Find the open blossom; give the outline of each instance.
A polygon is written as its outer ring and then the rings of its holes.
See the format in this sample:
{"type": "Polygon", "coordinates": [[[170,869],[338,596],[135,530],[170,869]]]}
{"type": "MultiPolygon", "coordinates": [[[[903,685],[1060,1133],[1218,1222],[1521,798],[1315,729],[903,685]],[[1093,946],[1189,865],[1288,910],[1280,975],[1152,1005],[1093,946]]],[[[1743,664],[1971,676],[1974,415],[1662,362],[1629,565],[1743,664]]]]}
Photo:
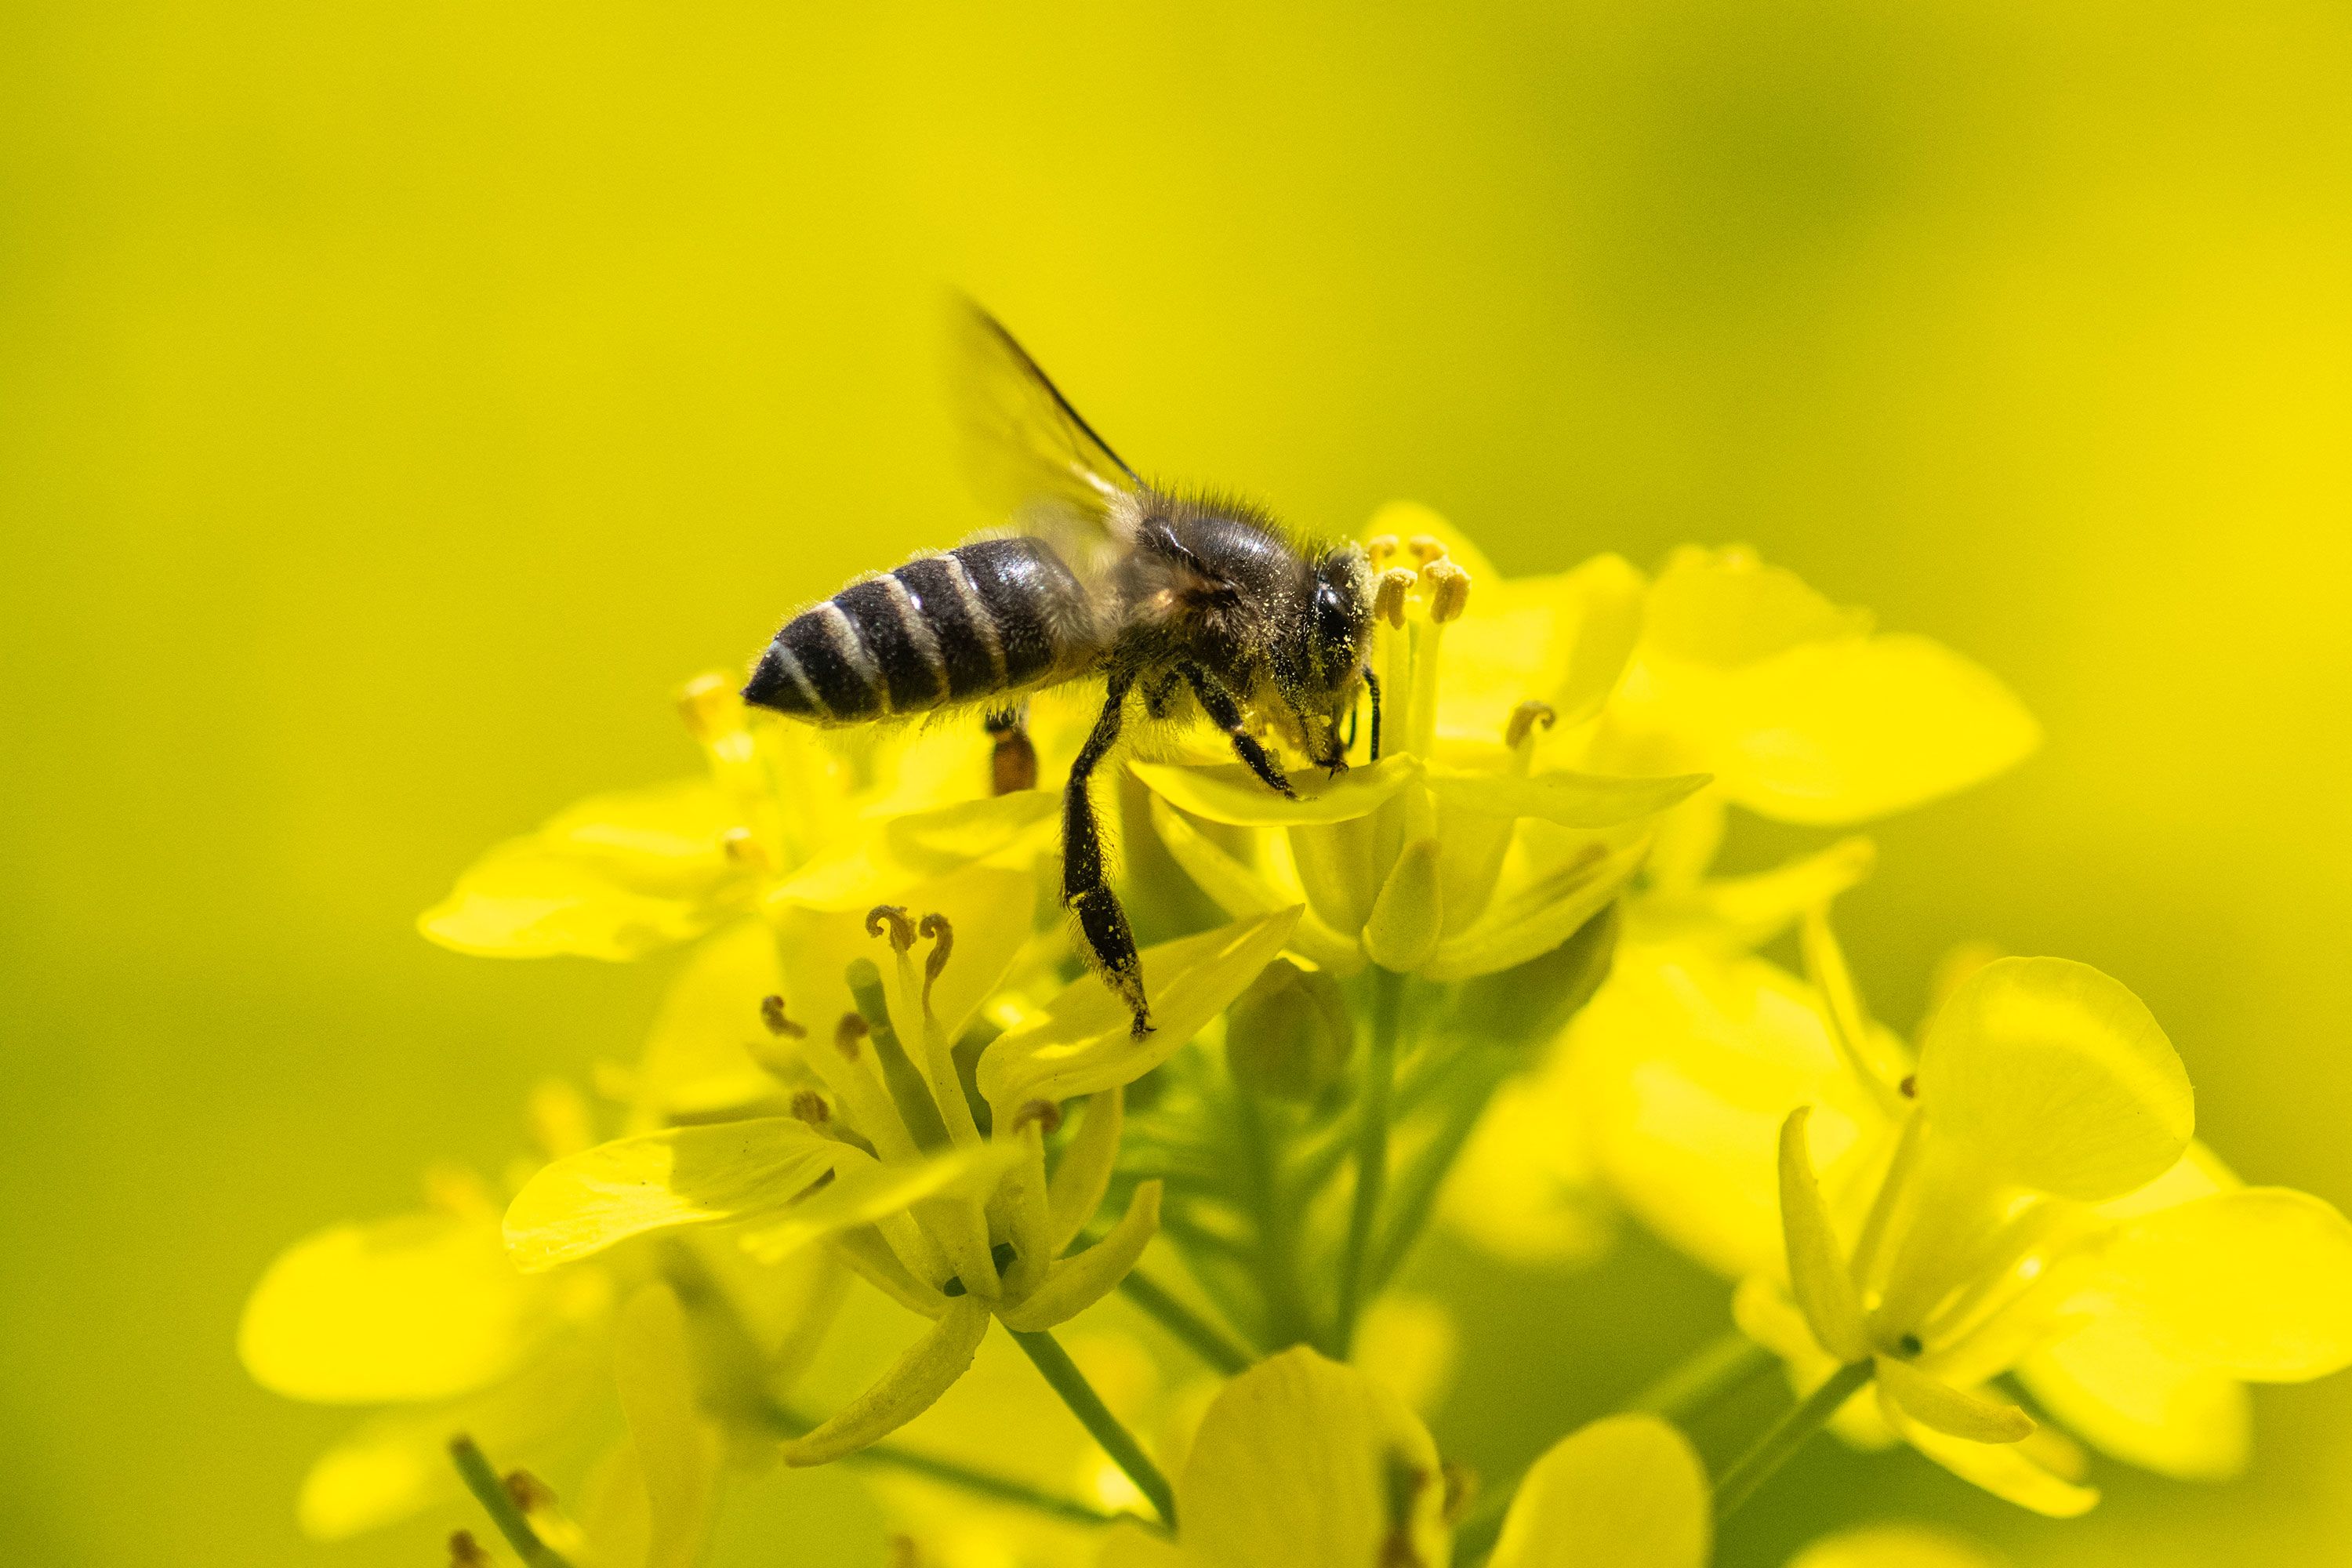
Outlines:
{"type": "Polygon", "coordinates": [[[824,1242],[872,1285],[934,1325],[864,1396],[782,1447],[790,1463],[821,1464],[875,1442],[927,1408],[967,1369],[992,1321],[1031,1334],[1059,1324],[1108,1294],[1133,1266],[1157,1228],[1159,1186],[1136,1188],[1123,1217],[1092,1246],[1066,1256],[1108,1191],[1119,1136],[1122,1088],[1165,1059],[1235,998],[1280,948],[1297,915],[1294,910],[1148,949],[1142,956],[1160,1026],[1138,1043],[1116,995],[1085,975],[992,1040],[978,1062],[977,1088],[991,1115],[984,1132],[957,1072],[951,1047],[1023,953],[1030,923],[1025,883],[994,888],[997,873],[975,867],[955,916],[878,907],[865,926],[888,956],[880,1017],[840,1010],[829,1040],[810,1040],[781,993],[768,1011],[779,1038],[794,1041],[782,1068],[810,1083],[793,1095],[790,1114],[671,1127],[623,1138],[550,1163],[519,1193],[505,1219],[508,1246],[525,1271],[551,1270],[644,1234],[722,1225],[752,1258],[772,1263],[824,1242]],[[1087,1116],[1048,1174],[1043,1137],[1060,1123],[1064,1100],[1087,1098],[1087,1116]],[[912,950],[925,939],[929,950],[919,972],[912,950]]]}
{"type": "MultiPolygon", "coordinates": [[[[384,1220],[335,1226],[293,1245],[273,1263],[251,1293],[239,1331],[239,1354],[257,1383],[295,1399],[373,1408],[369,1418],[318,1460],[302,1484],[297,1511],[306,1533],[331,1541],[385,1525],[459,1496],[446,1446],[461,1432],[509,1462],[543,1468],[600,1456],[587,1511],[594,1521],[627,1517],[604,1534],[638,1543],[599,1559],[622,1568],[665,1561],[699,1547],[727,1431],[717,1413],[735,1408],[758,1430],[757,1413],[689,1373],[688,1338],[717,1333],[740,1344],[772,1379],[788,1380],[809,1355],[840,1297],[839,1270],[817,1257],[772,1267],[706,1247],[625,1249],[544,1274],[523,1274],[506,1256],[499,1200],[468,1173],[438,1174],[430,1208],[384,1220]],[[657,1531],[646,1520],[647,1485],[667,1485],[657,1531]],[[680,1288],[700,1304],[691,1311],[679,1305],[680,1288]]],[[[533,1096],[533,1119],[544,1152],[560,1158],[587,1145],[587,1108],[562,1085],[549,1084],[533,1096]]]]}
{"type": "Polygon", "coordinates": [[[1786,1358],[1801,1388],[1819,1386],[1840,1366],[1870,1363],[1878,1394],[1848,1408],[1840,1428],[1865,1441],[1896,1433],[1970,1480],[2043,1513],[2078,1513],[2096,1501],[2073,1446],[1988,1385],[2013,1373],[2048,1413],[2114,1456],[2179,1475],[2226,1475],[2244,1463],[2243,1383],[2318,1377],[2352,1362],[2352,1226],[2323,1201],[2284,1189],[2243,1187],[2193,1140],[2192,1098],[2176,1053],[2137,997],[2095,969],[2057,959],[2000,959],[1975,970],[1943,1000],[1916,1052],[1867,1019],[1824,918],[1816,913],[1804,933],[1817,984],[1809,986],[1759,959],[1685,947],[1580,1025],[1580,1072],[1596,1117],[1612,1121],[1601,1160],[1636,1209],[1716,1267],[1746,1277],[1735,1303],[1742,1328],[1786,1358]]]}

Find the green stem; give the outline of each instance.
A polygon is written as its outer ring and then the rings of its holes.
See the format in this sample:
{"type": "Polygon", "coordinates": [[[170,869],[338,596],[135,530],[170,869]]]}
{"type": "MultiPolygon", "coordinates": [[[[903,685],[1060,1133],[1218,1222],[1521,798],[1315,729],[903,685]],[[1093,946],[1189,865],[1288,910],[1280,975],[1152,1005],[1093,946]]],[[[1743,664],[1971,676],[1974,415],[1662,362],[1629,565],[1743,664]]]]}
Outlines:
{"type": "MultiPolygon", "coordinates": [[[[839,1462],[856,1467],[895,1469],[1076,1523],[1103,1525],[1133,1516],[1110,1512],[1050,1492],[1013,1478],[882,1442],[845,1455],[839,1462]]],[[[801,1436],[817,1425],[786,1405],[771,1401],[765,1409],[769,1421],[781,1434],[801,1436]]]]}
{"type": "Polygon", "coordinates": [[[1336,1360],[1348,1359],[1363,1298],[1374,1228],[1386,1185],[1391,1104],[1405,975],[1375,965],[1372,970],[1372,1037],[1365,1057],[1359,1104],[1359,1133],[1356,1150],[1356,1179],[1335,1319],[1327,1350],[1336,1360]]]}
{"type": "Polygon", "coordinates": [[[449,1452],[462,1480],[487,1512],[527,1568],[572,1568],[567,1559],[541,1542],[493,1466],[468,1435],[460,1434],[449,1440],[449,1452]]]}
{"type": "Polygon", "coordinates": [[[1715,1515],[1718,1523],[1728,1518],[1813,1435],[1822,1428],[1853,1394],[1869,1383],[1874,1371],[1872,1362],[1863,1361],[1845,1365],[1761,1436],[1748,1450],[1730,1465],[1715,1485],[1715,1515]]]}
{"type": "Polygon", "coordinates": [[[1228,1330],[1200,1313],[1137,1268],[1121,1279],[1119,1290],[1170,1333],[1213,1369],[1232,1376],[1248,1369],[1257,1358],[1228,1330]]]}
{"type": "Polygon", "coordinates": [[[1268,1342],[1280,1348],[1307,1340],[1309,1332],[1307,1311],[1294,1266],[1297,1253],[1292,1230],[1290,1210],[1276,1164],[1274,1144],[1265,1122],[1263,1109],[1248,1089],[1236,1085],[1234,1092],[1234,1118],[1255,1220],[1255,1246],[1249,1259],[1265,1299],[1268,1342]]]}
{"type": "Polygon", "coordinates": [[[1444,1119],[1399,1181],[1370,1268],[1370,1289],[1375,1292],[1383,1288],[1404,1261],[1430,1217],[1444,1184],[1494,1095],[1508,1073],[1509,1058],[1500,1052],[1479,1052],[1461,1066],[1468,1091],[1444,1110],[1444,1119]]]}
{"type": "Polygon", "coordinates": [[[1646,1385],[1628,1404],[1629,1410],[1651,1413],[1681,1426],[1749,1380],[1774,1361],[1770,1352],[1735,1329],[1721,1335],[1646,1385]]]}
{"type": "Polygon", "coordinates": [[[1131,1434],[1118,1421],[1048,1330],[1030,1332],[1008,1331],[1038,1370],[1106,1452],[1150,1501],[1166,1526],[1173,1531],[1177,1523],[1175,1501],[1168,1481],[1131,1434]]]}

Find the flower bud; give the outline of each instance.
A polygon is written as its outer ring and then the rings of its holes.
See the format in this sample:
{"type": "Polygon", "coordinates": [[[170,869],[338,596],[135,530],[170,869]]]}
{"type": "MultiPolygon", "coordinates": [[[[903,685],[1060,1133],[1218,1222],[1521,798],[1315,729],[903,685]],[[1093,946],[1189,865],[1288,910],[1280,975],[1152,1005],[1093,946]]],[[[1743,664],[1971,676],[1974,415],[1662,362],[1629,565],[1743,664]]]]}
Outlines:
{"type": "Polygon", "coordinates": [[[1235,1081],[1253,1092],[1296,1102],[1309,1102],[1342,1079],[1354,1048],[1354,1025],[1339,985],[1328,972],[1303,967],[1285,955],[1266,965],[1228,1014],[1227,1058],[1235,1081]]]}

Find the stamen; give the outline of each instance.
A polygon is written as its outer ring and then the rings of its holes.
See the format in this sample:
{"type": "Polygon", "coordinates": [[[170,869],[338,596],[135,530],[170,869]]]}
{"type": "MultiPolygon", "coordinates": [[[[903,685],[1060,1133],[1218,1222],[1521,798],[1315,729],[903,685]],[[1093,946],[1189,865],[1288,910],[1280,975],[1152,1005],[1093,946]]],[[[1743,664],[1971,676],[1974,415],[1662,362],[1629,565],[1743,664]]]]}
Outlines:
{"type": "Polygon", "coordinates": [[[1517,750],[1538,724],[1548,731],[1556,725],[1557,714],[1550,706],[1541,701],[1531,700],[1518,705],[1507,721],[1505,736],[1507,748],[1517,750]]]}
{"type": "Polygon", "coordinates": [[[1391,568],[1381,574],[1375,589],[1374,610],[1377,616],[1386,620],[1394,629],[1402,629],[1405,622],[1406,596],[1417,580],[1415,574],[1403,568],[1391,568]]]}
{"type": "Polygon", "coordinates": [[[504,1487],[516,1507],[526,1513],[547,1510],[556,1504],[557,1499],[553,1489],[530,1471],[518,1468],[504,1479],[504,1487]]]}
{"type": "Polygon", "coordinates": [[[1033,1100],[1022,1105],[1013,1118],[1013,1130],[1017,1131],[1034,1122],[1039,1125],[1043,1135],[1049,1136],[1057,1131],[1063,1121],[1063,1111],[1057,1103],[1043,1100],[1033,1100]]]}
{"type": "Polygon", "coordinates": [[[1426,535],[1415,535],[1405,541],[1405,549],[1423,566],[1447,556],[1447,549],[1444,542],[1433,536],[1426,535]]]}
{"type": "Polygon", "coordinates": [[[1905,1099],[1917,1099],[1917,1082],[1916,1074],[1905,1076],[1898,1086],[1899,1092],[1905,1099]]]}
{"type": "Polygon", "coordinates": [[[773,1036],[798,1039],[806,1037],[807,1031],[805,1027],[793,1021],[787,1016],[785,1000],[781,994],[772,994],[763,998],[760,1005],[761,1017],[765,1027],[773,1036]]]}
{"type": "Polygon", "coordinates": [[[681,689],[676,700],[686,725],[697,740],[708,743],[725,731],[740,726],[740,700],[735,689],[737,682],[713,671],[695,678],[681,689]]]}
{"type": "Polygon", "coordinates": [[[450,1568],[495,1568],[495,1561],[479,1544],[469,1531],[459,1530],[453,1532],[447,1542],[450,1568]]]}
{"type": "Polygon", "coordinates": [[[906,908],[899,906],[880,905],[869,911],[865,929],[869,937],[883,936],[885,924],[888,926],[888,939],[895,951],[902,953],[909,951],[915,942],[917,931],[916,924],[906,908]]]}
{"type": "Polygon", "coordinates": [[[1363,546],[1369,564],[1375,573],[1382,571],[1387,562],[1398,553],[1400,546],[1397,537],[1391,534],[1383,534],[1366,540],[1363,546]]]}
{"type": "Polygon", "coordinates": [[[1431,591],[1431,619],[1439,625],[1460,618],[1466,608],[1471,583],[1470,574],[1442,555],[1423,566],[1421,576],[1431,591]]]}
{"type": "Polygon", "coordinates": [[[856,1013],[848,1013],[842,1016],[836,1026],[835,1041],[837,1051],[845,1059],[855,1062],[860,1058],[862,1043],[869,1034],[869,1027],[864,1017],[856,1013]]]}
{"type": "Polygon", "coordinates": [[[944,915],[933,911],[923,918],[919,928],[919,934],[933,941],[933,945],[926,960],[922,1006],[928,1014],[931,1009],[931,988],[950,961],[953,944],[953,931],[950,923],[944,915]]]}
{"type": "Polygon", "coordinates": [[[824,1096],[814,1089],[803,1089],[794,1094],[791,1101],[791,1113],[794,1118],[813,1126],[822,1126],[831,1120],[831,1107],[824,1096]]]}

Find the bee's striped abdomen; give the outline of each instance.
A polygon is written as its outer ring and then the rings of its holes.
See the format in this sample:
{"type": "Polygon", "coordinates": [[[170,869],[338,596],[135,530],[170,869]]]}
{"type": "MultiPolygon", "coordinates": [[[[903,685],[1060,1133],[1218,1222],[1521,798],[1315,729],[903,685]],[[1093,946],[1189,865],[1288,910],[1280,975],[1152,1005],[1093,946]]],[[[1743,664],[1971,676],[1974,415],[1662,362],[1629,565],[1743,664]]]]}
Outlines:
{"type": "Polygon", "coordinates": [[[788,622],[773,640],[743,692],[746,700],[821,722],[853,722],[924,710],[1076,674],[1093,655],[1092,620],[1081,585],[1047,544],[1032,538],[976,541],[860,582],[788,622]]]}

